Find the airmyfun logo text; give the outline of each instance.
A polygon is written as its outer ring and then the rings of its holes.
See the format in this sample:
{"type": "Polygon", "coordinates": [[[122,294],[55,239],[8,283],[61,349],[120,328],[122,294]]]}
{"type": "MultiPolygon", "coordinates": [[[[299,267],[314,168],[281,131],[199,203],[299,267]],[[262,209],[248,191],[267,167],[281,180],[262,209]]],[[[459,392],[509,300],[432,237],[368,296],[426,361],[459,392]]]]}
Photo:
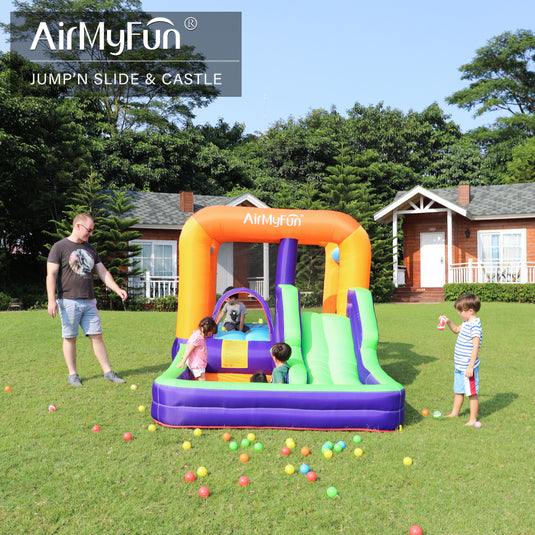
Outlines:
{"type": "Polygon", "coordinates": [[[47,22],[40,22],[31,44],[30,50],[35,51],[39,45],[47,46],[50,51],[84,51],[97,49],[101,51],[112,49],[109,53],[113,56],[120,56],[125,51],[129,51],[139,47],[139,41],[146,50],[169,49],[180,50],[181,35],[172,21],[164,17],[155,17],[146,23],[146,27],[141,30],[142,22],[136,21],[126,23],[126,29],[116,30],[107,29],[104,21],[99,22],[94,30],[90,29],[86,22],[81,22],[76,26],[65,28],[65,22],[59,21],[57,35],[54,36],[47,22]],[[158,28],[149,28],[156,23],[167,24],[172,27],[164,31],[158,28]]]}
{"type": "Polygon", "coordinates": [[[274,216],[273,214],[255,214],[253,215],[248,211],[243,221],[243,225],[248,224],[264,226],[270,226],[277,228],[282,226],[291,227],[300,227],[302,224],[302,215],[294,214],[282,214],[278,216],[274,216]]]}

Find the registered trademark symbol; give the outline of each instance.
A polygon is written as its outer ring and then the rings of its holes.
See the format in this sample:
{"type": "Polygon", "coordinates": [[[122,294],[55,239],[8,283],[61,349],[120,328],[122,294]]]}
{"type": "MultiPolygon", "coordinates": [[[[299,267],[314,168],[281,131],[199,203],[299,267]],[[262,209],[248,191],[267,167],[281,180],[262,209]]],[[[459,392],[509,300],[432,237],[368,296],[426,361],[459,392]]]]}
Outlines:
{"type": "Polygon", "coordinates": [[[198,24],[197,19],[193,17],[189,17],[185,19],[184,24],[185,28],[189,31],[192,31],[196,29],[198,24]]]}

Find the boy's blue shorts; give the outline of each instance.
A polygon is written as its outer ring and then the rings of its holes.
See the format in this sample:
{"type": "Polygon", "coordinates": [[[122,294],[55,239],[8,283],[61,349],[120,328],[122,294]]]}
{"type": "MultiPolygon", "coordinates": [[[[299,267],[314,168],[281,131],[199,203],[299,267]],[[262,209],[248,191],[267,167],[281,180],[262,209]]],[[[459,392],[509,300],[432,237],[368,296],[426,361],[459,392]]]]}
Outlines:
{"type": "Polygon", "coordinates": [[[454,378],[454,393],[469,396],[478,394],[479,390],[479,366],[474,368],[474,372],[473,377],[469,378],[465,376],[465,370],[461,370],[455,369],[454,378]]]}
{"type": "Polygon", "coordinates": [[[100,315],[96,303],[96,299],[57,299],[58,309],[62,324],[62,338],[76,338],[78,335],[80,325],[86,336],[102,334],[100,315]]]}

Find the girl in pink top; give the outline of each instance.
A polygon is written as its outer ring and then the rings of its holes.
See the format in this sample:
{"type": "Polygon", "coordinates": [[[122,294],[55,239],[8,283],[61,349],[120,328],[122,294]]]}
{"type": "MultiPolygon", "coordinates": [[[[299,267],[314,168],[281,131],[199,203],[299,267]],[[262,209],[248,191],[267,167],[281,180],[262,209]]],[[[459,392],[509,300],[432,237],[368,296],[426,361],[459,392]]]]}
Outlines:
{"type": "Polygon", "coordinates": [[[205,374],[207,362],[207,352],[206,339],[208,336],[217,334],[218,330],[217,324],[211,316],[202,319],[199,324],[198,329],[194,331],[188,340],[185,352],[180,362],[177,367],[181,368],[187,365],[197,380],[202,381],[206,380],[205,374]]]}

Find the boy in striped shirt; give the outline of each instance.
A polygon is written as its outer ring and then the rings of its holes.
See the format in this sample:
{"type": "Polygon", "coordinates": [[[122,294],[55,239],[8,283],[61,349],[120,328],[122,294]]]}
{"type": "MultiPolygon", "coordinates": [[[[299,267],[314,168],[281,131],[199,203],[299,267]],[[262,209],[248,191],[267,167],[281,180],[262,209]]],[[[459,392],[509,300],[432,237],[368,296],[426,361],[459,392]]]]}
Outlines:
{"type": "Polygon", "coordinates": [[[452,331],[458,335],[454,353],[454,392],[455,396],[452,411],[447,417],[457,417],[462,407],[465,395],[469,397],[470,417],[466,425],[471,426],[477,422],[479,403],[478,399],[479,383],[479,369],[480,361],[478,356],[482,341],[482,327],[481,322],[477,315],[481,307],[480,299],[475,294],[466,294],[459,297],[454,305],[464,323],[458,326],[445,316],[441,316],[452,331]]]}

